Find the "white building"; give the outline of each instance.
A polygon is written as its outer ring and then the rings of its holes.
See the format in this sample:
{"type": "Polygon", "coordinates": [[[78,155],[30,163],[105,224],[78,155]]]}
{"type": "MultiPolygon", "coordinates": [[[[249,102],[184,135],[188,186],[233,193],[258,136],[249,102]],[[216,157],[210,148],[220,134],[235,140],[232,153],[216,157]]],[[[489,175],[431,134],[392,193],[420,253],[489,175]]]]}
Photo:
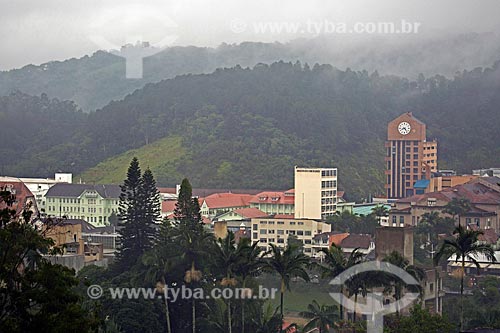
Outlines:
{"type": "Polygon", "coordinates": [[[335,214],[337,207],[337,168],[304,168],[295,166],[295,210],[294,214],[295,218],[316,219],[324,219],[335,214]]]}
{"type": "Polygon", "coordinates": [[[32,193],[36,199],[37,205],[39,210],[45,210],[46,205],[46,201],[45,196],[48,190],[54,185],[58,183],[72,183],[72,173],[56,173],[54,179],[46,178],[19,178],[28,188],[32,193]]]}

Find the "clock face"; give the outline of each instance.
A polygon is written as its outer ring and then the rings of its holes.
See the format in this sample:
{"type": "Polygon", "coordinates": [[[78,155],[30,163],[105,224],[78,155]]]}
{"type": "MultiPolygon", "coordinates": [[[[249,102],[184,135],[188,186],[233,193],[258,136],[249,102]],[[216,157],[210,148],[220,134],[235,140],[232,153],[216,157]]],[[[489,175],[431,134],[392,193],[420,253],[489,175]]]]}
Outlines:
{"type": "Polygon", "coordinates": [[[398,126],[398,130],[400,134],[405,135],[409,134],[411,130],[411,125],[407,122],[401,122],[398,126]]]}

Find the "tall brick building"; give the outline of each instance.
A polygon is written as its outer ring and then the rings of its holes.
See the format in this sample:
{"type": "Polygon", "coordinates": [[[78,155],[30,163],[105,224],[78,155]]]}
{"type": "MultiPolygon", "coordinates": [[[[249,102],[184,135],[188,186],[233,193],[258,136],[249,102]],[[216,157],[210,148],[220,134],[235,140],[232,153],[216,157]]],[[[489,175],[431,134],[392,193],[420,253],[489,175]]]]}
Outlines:
{"type": "Polygon", "coordinates": [[[411,114],[413,113],[406,113],[389,122],[387,131],[386,152],[385,163],[386,161],[386,169],[385,173],[386,179],[386,194],[388,198],[402,198],[414,195],[415,191],[414,185],[420,180],[425,179],[430,179],[432,172],[437,172],[437,141],[427,141],[426,136],[426,125],[411,114]]]}

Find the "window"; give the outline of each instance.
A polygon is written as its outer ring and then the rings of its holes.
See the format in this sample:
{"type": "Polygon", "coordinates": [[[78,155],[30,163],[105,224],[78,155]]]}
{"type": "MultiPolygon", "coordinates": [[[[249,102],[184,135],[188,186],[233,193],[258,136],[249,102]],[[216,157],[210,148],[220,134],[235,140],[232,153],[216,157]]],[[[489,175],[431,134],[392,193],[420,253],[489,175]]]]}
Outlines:
{"type": "Polygon", "coordinates": [[[284,235],[284,230],[277,230],[277,234],[280,235],[284,235]]]}
{"type": "Polygon", "coordinates": [[[295,225],[297,223],[293,221],[292,222],[291,220],[290,225],[295,225]]]}
{"type": "Polygon", "coordinates": [[[395,224],[396,224],[397,220],[397,217],[396,216],[392,216],[392,223],[395,224]]]}
{"type": "Polygon", "coordinates": [[[260,232],[260,234],[267,234],[267,230],[265,229],[261,229],[260,232]]]}
{"type": "Polygon", "coordinates": [[[311,231],[305,231],[305,235],[307,236],[311,236],[311,231]]]}
{"type": "Polygon", "coordinates": [[[268,234],[275,234],[275,230],[268,230],[268,234]]]}
{"type": "Polygon", "coordinates": [[[303,236],[304,234],[305,233],[301,230],[298,230],[297,233],[298,236],[303,236]]]}
{"type": "Polygon", "coordinates": [[[267,221],[260,221],[260,224],[267,224],[267,221]]]}
{"type": "Polygon", "coordinates": [[[304,222],[298,222],[298,225],[304,225],[304,222]]]}
{"type": "Polygon", "coordinates": [[[252,237],[253,239],[257,239],[258,237],[258,233],[254,232],[252,237]]]}
{"type": "Polygon", "coordinates": [[[304,244],[311,244],[312,243],[310,239],[306,239],[305,241],[304,239],[304,244]]]}
{"type": "Polygon", "coordinates": [[[253,230],[255,230],[253,231],[258,230],[258,225],[257,224],[253,224],[253,230]]]}
{"type": "Polygon", "coordinates": [[[283,244],[284,243],[284,239],[280,238],[278,238],[277,243],[279,244],[283,244]]]}
{"type": "Polygon", "coordinates": [[[404,216],[400,216],[400,224],[404,224],[405,222],[404,216]]]}

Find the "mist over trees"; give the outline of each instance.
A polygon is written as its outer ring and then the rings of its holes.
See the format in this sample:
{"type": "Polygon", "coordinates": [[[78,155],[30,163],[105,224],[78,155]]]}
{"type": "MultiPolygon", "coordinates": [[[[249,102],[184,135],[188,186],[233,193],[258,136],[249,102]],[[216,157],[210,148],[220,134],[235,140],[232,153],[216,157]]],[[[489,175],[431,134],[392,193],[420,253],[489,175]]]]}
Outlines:
{"type": "Polygon", "coordinates": [[[77,174],[108,158],[165,137],[178,136],[182,138],[182,146],[188,153],[173,161],[165,155],[165,165],[154,171],[159,185],[174,185],[181,177],[189,177],[195,187],[269,188],[284,189],[292,186],[294,165],[336,166],[341,170],[340,185],[355,198],[364,198],[370,193],[382,193],[384,144],[387,122],[404,112],[411,112],[428,125],[428,137],[439,139],[439,168],[454,168],[461,172],[470,172],[472,168],[497,166],[500,149],[496,143],[500,140],[498,109],[500,102],[500,62],[489,68],[460,72],[452,80],[439,75],[427,78],[422,75],[415,80],[364,71],[339,70],[329,65],[312,65],[297,63],[276,62],[270,65],[260,64],[251,69],[239,67],[220,69],[209,75],[186,75],[154,84],[149,84],[118,102],[112,102],[101,110],[87,114],[76,111],[75,104],[17,93],[0,99],[0,118],[9,128],[0,139],[13,145],[2,145],[7,154],[0,154],[0,164],[4,173],[29,176],[51,176],[55,170],[64,170],[77,174]],[[41,119],[30,125],[31,134],[24,136],[26,119],[41,119]],[[160,172],[163,167],[176,172],[160,172]]]}
{"type": "Polygon", "coordinates": [[[270,64],[281,60],[288,62],[328,63],[342,70],[346,69],[376,71],[384,75],[397,75],[415,79],[421,73],[427,76],[438,74],[451,78],[458,72],[475,68],[489,66],[497,60],[500,53],[500,33],[469,33],[431,37],[419,34],[396,36],[371,35],[367,37],[337,34],[309,39],[299,39],[286,43],[277,43],[246,42],[239,44],[222,44],[215,48],[189,46],[168,48],[159,53],[144,59],[144,78],[135,80],[125,79],[125,59],[102,51],[77,59],[49,62],[38,66],[28,65],[22,68],[0,73],[0,95],[6,95],[17,90],[33,95],[47,94],[52,97],[74,101],[84,110],[95,110],[103,107],[113,100],[119,100],[148,83],[152,83],[190,73],[195,74],[210,73],[219,68],[239,66],[252,67],[260,63],[270,64]]]}

